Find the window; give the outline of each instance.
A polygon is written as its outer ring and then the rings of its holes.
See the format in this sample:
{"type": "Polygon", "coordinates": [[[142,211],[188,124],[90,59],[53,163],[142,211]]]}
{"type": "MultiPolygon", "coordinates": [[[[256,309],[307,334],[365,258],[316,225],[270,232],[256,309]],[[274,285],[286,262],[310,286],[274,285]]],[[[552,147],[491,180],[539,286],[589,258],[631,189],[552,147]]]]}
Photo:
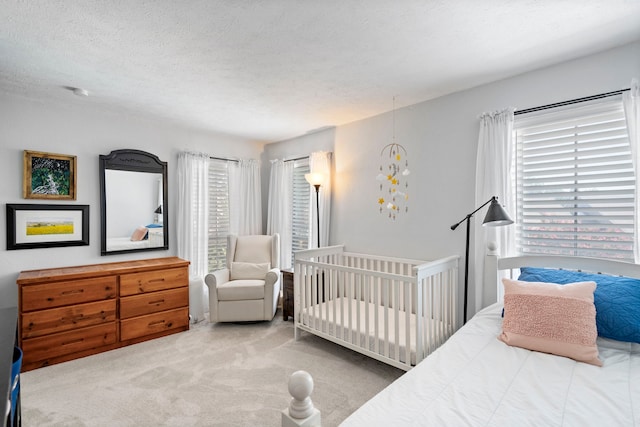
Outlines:
{"type": "Polygon", "coordinates": [[[208,194],[209,198],[208,215],[208,263],[209,271],[226,267],[226,252],[227,236],[230,231],[229,198],[229,188],[228,167],[229,161],[214,159],[210,159],[208,174],[208,194]]]}
{"type": "Polygon", "coordinates": [[[293,179],[292,223],[292,266],[293,264],[293,252],[308,249],[310,238],[309,233],[310,211],[310,187],[305,178],[305,174],[309,173],[310,171],[308,158],[298,160],[294,161],[293,179]]]}
{"type": "Polygon", "coordinates": [[[535,115],[516,117],[514,129],[516,141],[516,166],[515,171],[517,210],[516,246],[522,254],[548,254],[610,258],[633,262],[635,181],[628,136],[623,109],[620,100],[609,100],[590,105],[577,106],[559,111],[535,115]]]}

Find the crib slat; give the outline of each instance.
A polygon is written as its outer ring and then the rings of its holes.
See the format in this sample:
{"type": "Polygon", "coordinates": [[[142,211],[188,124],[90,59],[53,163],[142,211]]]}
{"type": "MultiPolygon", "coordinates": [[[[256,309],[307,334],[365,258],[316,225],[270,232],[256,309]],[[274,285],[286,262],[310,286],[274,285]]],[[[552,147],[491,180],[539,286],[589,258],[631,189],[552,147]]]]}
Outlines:
{"type": "Polygon", "coordinates": [[[346,335],[344,326],[345,324],[344,313],[345,315],[345,307],[344,307],[346,299],[347,293],[346,272],[340,270],[341,281],[340,285],[342,286],[342,291],[341,296],[343,297],[340,301],[341,306],[340,315],[340,319],[341,339],[346,341],[346,335]]]}
{"type": "Polygon", "coordinates": [[[405,291],[404,299],[405,325],[405,361],[409,366],[411,365],[412,341],[411,337],[413,332],[411,319],[412,313],[411,299],[412,289],[410,282],[403,282],[404,287],[405,291]]]}
{"type": "Polygon", "coordinates": [[[379,311],[377,308],[380,304],[380,295],[379,295],[381,283],[380,282],[381,279],[378,277],[373,277],[373,290],[374,296],[373,301],[375,309],[374,312],[374,347],[373,351],[378,354],[380,353],[380,345],[378,337],[380,336],[379,319],[379,311]]]}
{"type": "Polygon", "coordinates": [[[348,316],[347,315],[348,321],[348,332],[347,337],[350,343],[352,343],[353,337],[352,339],[353,333],[352,311],[352,307],[351,302],[354,297],[354,290],[355,292],[353,279],[354,277],[354,273],[348,273],[348,278],[347,282],[348,290],[347,302],[348,316]]]}
{"type": "MultiPolygon", "coordinates": [[[[362,333],[362,329],[360,326],[360,312],[362,305],[360,304],[356,304],[356,328],[355,345],[361,345],[362,339],[361,335],[362,333]]],[[[362,292],[360,280],[362,276],[358,274],[354,274],[353,282],[354,282],[356,289],[356,301],[362,301],[362,292]]]]}
{"type": "Polygon", "coordinates": [[[371,338],[370,329],[371,327],[369,319],[370,319],[370,284],[369,282],[370,276],[363,276],[362,279],[364,290],[365,323],[365,327],[364,331],[365,335],[365,348],[370,350],[371,346],[371,338]]]}
{"type": "Polygon", "coordinates": [[[400,288],[394,280],[393,285],[393,292],[394,331],[395,344],[394,347],[394,360],[400,360],[399,353],[400,332],[399,329],[399,311],[400,307],[399,292],[400,288]]]}
{"type": "Polygon", "coordinates": [[[390,282],[388,279],[383,281],[384,293],[384,308],[385,306],[384,315],[384,330],[383,351],[383,355],[390,357],[389,342],[389,311],[390,306],[389,302],[390,296],[390,282]]]}

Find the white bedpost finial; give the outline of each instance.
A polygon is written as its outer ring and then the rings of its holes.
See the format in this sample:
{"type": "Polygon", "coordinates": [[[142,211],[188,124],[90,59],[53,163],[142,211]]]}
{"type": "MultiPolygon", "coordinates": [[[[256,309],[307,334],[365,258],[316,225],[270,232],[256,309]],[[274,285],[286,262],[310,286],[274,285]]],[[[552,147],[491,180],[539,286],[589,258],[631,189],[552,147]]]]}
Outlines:
{"type": "Polygon", "coordinates": [[[497,250],[498,246],[496,242],[494,241],[488,241],[487,244],[487,255],[497,255],[497,250]]]}
{"type": "Polygon", "coordinates": [[[282,427],[308,427],[321,425],[320,414],[319,410],[314,407],[310,397],[314,386],[312,377],[308,372],[300,370],[293,373],[290,377],[288,385],[289,392],[292,397],[288,408],[282,411],[282,427]]]}
{"type": "Polygon", "coordinates": [[[314,407],[310,396],[313,390],[313,380],[310,374],[305,371],[296,371],[290,377],[288,385],[288,390],[292,397],[289,407],[289,412],[292,417],[300,419],[306,418],[312,414],[314,407]]]}

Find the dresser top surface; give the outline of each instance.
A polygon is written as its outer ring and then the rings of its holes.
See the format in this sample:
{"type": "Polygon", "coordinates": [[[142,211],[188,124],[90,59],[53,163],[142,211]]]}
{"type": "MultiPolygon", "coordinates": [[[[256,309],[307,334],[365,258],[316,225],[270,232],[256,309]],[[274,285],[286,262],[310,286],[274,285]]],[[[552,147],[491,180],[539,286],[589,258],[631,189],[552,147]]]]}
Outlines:
{"type": "Polygon", "coordinates": [[[87,278],[92,277],[142,272],[162,268],[172,268],[185,267],[189,265],[189,261],[176,257],[157,258],[87,265],[21,271],[16,282],[20,285],[50,281],[87,278]]]}

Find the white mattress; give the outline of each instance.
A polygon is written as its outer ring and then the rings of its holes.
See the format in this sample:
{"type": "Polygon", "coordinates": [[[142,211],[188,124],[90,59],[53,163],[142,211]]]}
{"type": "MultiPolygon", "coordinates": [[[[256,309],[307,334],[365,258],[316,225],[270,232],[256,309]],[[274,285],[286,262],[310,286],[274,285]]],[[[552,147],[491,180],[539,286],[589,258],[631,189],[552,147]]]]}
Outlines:
{"type": "Polygon", "coordinates": [[[107,251],[127,250],[136,249],[140,249],[156,247],[161,247],[164,245],[163,230],[162,228],[151,228],[149,231],[149,235],[147,239],[132,242],[130,237],[123,237],[107,238],[107,251]]]}
{"type": "Polygon", "coordinates": [[[136,249],[150,248],[151,246],[149,240],[131,241],[130,237],[119,237],[117,238],[109,238],[107,241],[107,251],[125,250],[136,249]]]}
{"type": "Polygon", "coordinates": [[[508,346],[496,338],[501,331],[501,304],[495,304],[480,312],[436,351],[369,401],[344,421],[343,426],[601,426],[640,426],[640,344],[627,343],[597,338],[603,367],[576,362],[570,359],[508,346]]]}
{"type": "MultiPolygon", "coordinates": [[[[367,334],[370,339],[368,349],[375,352],[375,313],[378,312],[378,348],[377,353],[387,356],[395,354],[395,344],[399,342],[399,361],[406,364],[406,313],[400,309],[398,323],[399,341],[395,336],[395,315],[393,311],[382,306],[369,303],[368,315],[369,333],[365,329],[367,314],[365,307],[368,303],[350,298],[339,297],[303,310],[304,323],[315,329],[346,340],[352,333],[352,343],[367,349],[366,340],[367,334]],[[389,354],[386,353],[385,340],[385,311],[387,311],[388,321],[387,335],[389,344],[389,354]],[[355,337],[359,331],[360,339],[358,343],[355,337]],[[336,324],[333,323],[335,306],[335,312],[336,324]],[[351,324],[349,324],[349,314],[351,314],[351,324]]],[[[416,314],[409,314],[410,332],[411,365],[415,364],[415,349],[416,345],[415,328],[416,314]]]]}

